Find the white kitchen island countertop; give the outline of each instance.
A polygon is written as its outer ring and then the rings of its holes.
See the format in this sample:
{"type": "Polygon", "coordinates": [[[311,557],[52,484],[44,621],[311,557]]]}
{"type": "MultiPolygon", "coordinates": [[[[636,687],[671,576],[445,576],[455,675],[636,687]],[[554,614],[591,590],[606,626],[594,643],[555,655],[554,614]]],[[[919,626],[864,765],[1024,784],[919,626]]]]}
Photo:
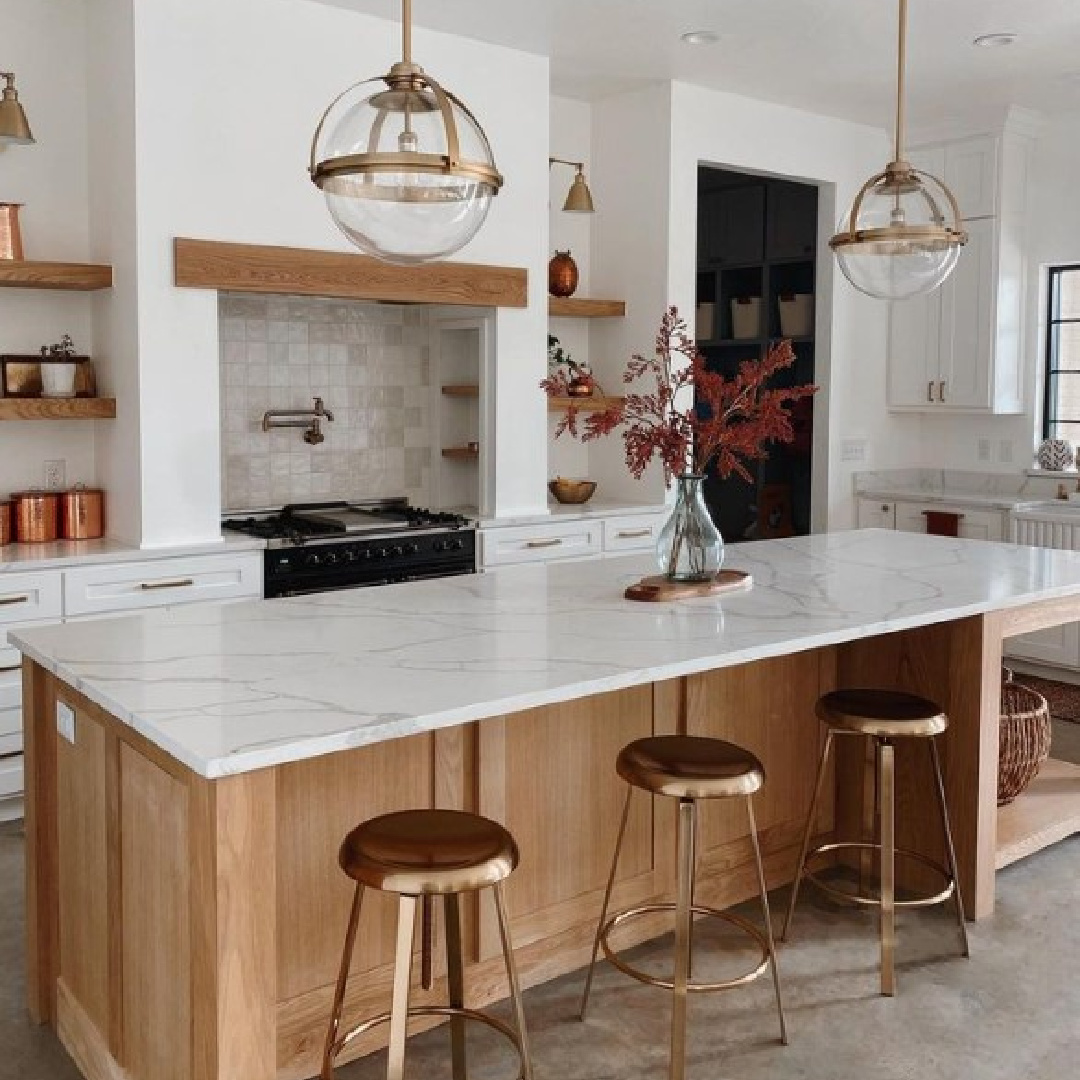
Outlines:
{"type": "Polygon", "coordinates": [[[508,567],[492,573],[277,600],[177,608],[104,621],[12,631],[9,639],[30,657],[199,774],[213,778],[622,688],[1064,596],[1080,596],[1080,553],[878,530],[861,530],[729,547],[727,565],[752,572],[755,587],[746,592],[666,604],[633,603],[622,598],[623,588],[655,568],[651,556],[508,567]]]}

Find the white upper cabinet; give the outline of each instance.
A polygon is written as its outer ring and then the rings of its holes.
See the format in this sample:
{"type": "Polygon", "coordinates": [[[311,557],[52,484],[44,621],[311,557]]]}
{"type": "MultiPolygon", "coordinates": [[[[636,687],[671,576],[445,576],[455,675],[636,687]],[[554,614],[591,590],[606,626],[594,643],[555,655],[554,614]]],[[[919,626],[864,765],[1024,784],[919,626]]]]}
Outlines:
{"type": "Polygon", "coordinates": [[[969,237],[954,272],[941,288],[929,295],[891,304],[887,393],[889,409],[901,411],[1016,414],[1024,410],[1021,349],[1025,262],[1023,254],[1023,208],[1031,139],[1008,131],[1000,137],[981,137],[912,152],[908,157],[916,167],[944,178],[957,198],[969,237]]]}

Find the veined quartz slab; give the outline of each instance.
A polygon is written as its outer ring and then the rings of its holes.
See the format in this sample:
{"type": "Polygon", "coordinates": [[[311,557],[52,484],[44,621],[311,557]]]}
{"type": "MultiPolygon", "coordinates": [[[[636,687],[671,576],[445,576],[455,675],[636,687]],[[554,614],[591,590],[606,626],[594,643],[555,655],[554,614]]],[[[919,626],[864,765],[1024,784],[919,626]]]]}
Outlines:
{"type": "Polygon", "coordinates": [[[190,606],[115,619],[13,631],[9,639],[26,654],[192,769],[208,778],[228,775],[556,702],[1058,597],[1075,596],[1080,619],[1080,553],[878,530],[865,530],[738,545],[729,550],[728,565],[750,571],[756,584],[750,591],[668,604],[643,604],[623,600],[623,588],[655,568],[644,556],[508,567],[488,574],[250,603],[190,606]]]}

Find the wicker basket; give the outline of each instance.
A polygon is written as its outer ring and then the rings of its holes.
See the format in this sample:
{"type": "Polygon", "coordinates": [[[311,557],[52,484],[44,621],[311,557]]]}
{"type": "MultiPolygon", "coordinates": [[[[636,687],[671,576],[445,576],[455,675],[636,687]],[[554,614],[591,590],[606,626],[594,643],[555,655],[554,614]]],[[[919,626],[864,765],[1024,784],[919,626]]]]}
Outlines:
{"type": "Polygon", "coordinates": [[[1012,681],[1011,672],[1007,672],[1001,690],[1001,712],[999,730],[999,758],[997,802],[999,806],[1010,803],[1030,784],[1049,755],[1051,736],[1050,714],[1046,699],[1040,694],[1028,687],[1012,681]]]}

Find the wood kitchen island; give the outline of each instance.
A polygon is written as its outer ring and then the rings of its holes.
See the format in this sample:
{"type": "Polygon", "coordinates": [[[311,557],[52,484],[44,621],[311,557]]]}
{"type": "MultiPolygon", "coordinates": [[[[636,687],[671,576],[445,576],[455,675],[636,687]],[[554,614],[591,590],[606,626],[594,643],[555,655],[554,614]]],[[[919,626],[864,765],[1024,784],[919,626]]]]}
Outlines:
{"type": "MultiPolygon", "coordinates": [[[[1080,619],[1080,553],[871,530],[741,545],[729,552],[728,564],[753,573],[750,592],[662,605],[625,602],[622,588],[652,569],[642,557],[509,568],[495,573],[281,600],[178,610],[12,633],[26,657],[28,987],[30,1014],[53,1027],[89,1080],[268,1080],[316,1074],[351,894],[335,858],[342,836],[361,819],[395,809],[433,806],[473,810],[504,822],[518,840],[523,858],[507,889],[514,941],[525,983],[535,985],[587,962],[625,791],[613,770],[617,751],[632,739],[665,731],[715,735],[743,744],[763,759],[769,779],[756,803],[770,886],[790,880],[822,738],[812,710],[816,696],[840,684],[906,687],[942,702],[952,722],[943,742],[946,782],[969,916],[988,916],[994,900],[998,689],[1002,637],[1080,619]]],[[[674,812],[670,800],[635,799],[614,902],[621,906],[669,895],[674,881],[674,812]]],[[[756,893],[744,815],[727,806],[703,806],[699,894],[703,903],[724,907],[756,893]]],[[[347,1000],[350,1016],[387,1007],[393,942],[392,903],[365,911],[347,1000]]],[[[497,933],[487,897],[465,903],[468,1005],[505,996],[497,933]]],[[[898,842],[936,856],[938,825],[923,760],[898,753],[898,842]]],[[[837,762],[837,781],[816,825],[822,835],[864,822],[864,757],[853,739],[837,762]]],[[[1080,807],[1080,770],[1061,765],[1056,794],[1074,785],[1080,807]]],[[[1015,837],[1030,850],[1063,832],[1040,823],[1039,836],[1015,837]]],[[[664,933],[663,922],[641,923],[640,936],[664,933]]],[[[444,1000],[445,983],[437,978],[431,996],[444,1000]]]]}

